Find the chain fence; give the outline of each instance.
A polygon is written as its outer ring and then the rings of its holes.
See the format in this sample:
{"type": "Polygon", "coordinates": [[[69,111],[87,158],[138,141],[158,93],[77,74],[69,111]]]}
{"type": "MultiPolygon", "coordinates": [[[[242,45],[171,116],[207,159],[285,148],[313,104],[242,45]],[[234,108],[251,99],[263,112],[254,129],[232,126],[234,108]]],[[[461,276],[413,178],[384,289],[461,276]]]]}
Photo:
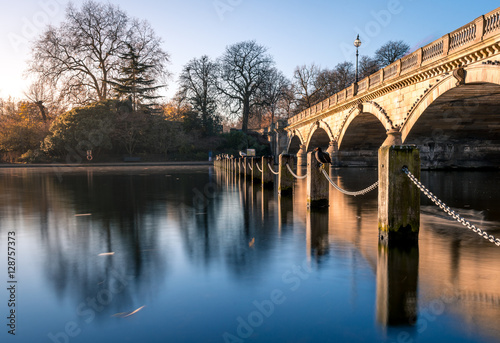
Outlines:
{"type": "Polygon", "coordinates": [[[443,202],[436,196],[431,192],[409,171],[407,167],[403,167],[402,170],[409,178],[426,196],[446,213],[452,217],[457,221],[479,235],[485,239],[490,241],[500,247],[500,239],[488,234],[487,232],[477,227],[466,220],[443,202]]]}
{"type": "Polygon", "coordinates": [[[378,186],[378,181],[375,182],[375,183],[368,187],[362,190],[353,192],[352,191],[348,191],[341,188],[331,179],[325,169],[322,169],[322,172],[325,177],[333,187],[342,193],[348,195],[354,196],[363,195],[377,188],[378,186]]]}
{"type": "Polygon", "coordinates": [[[300,179],[305,179],[307,176],[307,174],[302,176],[297,176],[299,175],[295,174],[287,162],[286,165],[289,171],[295,178],[300,179]]]}
{"type": "Polygon", "coordinates": [[[275,172],[271,166],[269,162],[268,161],[268,166],[270,170],[273,174],[278,175],[279,173],[280,172],[275,172]]]}

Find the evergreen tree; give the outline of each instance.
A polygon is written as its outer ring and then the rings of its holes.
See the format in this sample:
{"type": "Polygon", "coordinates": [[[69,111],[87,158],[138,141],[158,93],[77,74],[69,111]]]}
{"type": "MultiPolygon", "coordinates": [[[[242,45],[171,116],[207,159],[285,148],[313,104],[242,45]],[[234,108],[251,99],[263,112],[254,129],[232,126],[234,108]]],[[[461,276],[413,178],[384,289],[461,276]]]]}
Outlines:
{"type": "Polygon", "coordinates": [[[144,102],[146,101],[161,98],[155,94],[158,89],[165,86],[160,85],[156,85],[156,80],[150,77],[150,72],[155,66],[143,63],[142,62],[139,54],[131,44],[127,43],[128,52],[121,55],[121,58],[125,61],[124,65],[121,69],[121,77],[109,82],[111,84],[119,99],[129,99],[132,103],[132,108],[135,112],[139,105],[150,106],[144,102]]]}

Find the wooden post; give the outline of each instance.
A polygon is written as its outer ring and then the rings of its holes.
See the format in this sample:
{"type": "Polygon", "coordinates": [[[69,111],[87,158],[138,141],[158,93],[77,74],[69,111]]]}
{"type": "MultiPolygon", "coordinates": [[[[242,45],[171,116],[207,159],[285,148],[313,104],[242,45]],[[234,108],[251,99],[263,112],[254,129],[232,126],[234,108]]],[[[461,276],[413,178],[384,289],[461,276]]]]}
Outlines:
{"type": "Polygon", "coordinates": [[[378,220],[379,236],[380,240],[387,244],[392,241],[397,242],[408,242],[418,240],[420,209],[420,194],[419,190],[401,169],[405,166],[418,180],[420,176],[420,159],[418,149],[414,146],[397,145],[401,143],[401,135],[399,131],[391,129],[388,133],[388,137],[384,143],[379,149],[378,156],[379,189],[378,198],[378,220]]]}
{"type": "Polygon", "coordinates": [[[330,184],[323,174],[322,170],[329,172],[329,164],[325,164],[321,165],[315,158],[314,152],[309,152],[307,155],[307,205],[308,208],[320,207],[328,206],[329,192],[329,188],[330,184]]]}
{"type": "MultiPolygon", "coordinates": [[[[262,159],[260,158],[255,157],[253,158],[252,159],[252,166],[254,170],[253,171],[253,177],[257,180],[261,180],[262,178],[262,174],[257,167],[258,164],[260,164],[262,159]]],[[[261,167],[260,165],[259,168],[261,167]]]]}
{"type": "Polygon", "coordinates": [[[250,167],[249,168],[249,172],[250,178],[252,181],[253,182],[256,172],[255,163],[254,164],[255,159],[254,157],[250,157],[248,162],[249,162],[250,167]]]}
{"type": "Polygon", "coordinates": [[[293,170],[293,158],[289,155],[279,154],[279,164],[278,187],[278,194],[282,195],[291,194],[293,190],[294,177],[290,173],[287,169],[286,164],[289,164],[293,170]]]}
{"type": "Polygon", "coordinates": [[[249,174],[250,171],[248,166],[249,162],[249,158],[248,157],[244,157],[243,160],[244,169],[244,173],[245,177],[247,177],[251,174],[249,174]]]}
{"type": "Polygon", "coordinates": [[[274,159],[270,157],[263,156],[261,159],[262,167],[261,166],[262,172],[262,185],[265,187],[272,186],[274,178],[272,173],[269,169],[268,164],[272,163],[274,159]]]}

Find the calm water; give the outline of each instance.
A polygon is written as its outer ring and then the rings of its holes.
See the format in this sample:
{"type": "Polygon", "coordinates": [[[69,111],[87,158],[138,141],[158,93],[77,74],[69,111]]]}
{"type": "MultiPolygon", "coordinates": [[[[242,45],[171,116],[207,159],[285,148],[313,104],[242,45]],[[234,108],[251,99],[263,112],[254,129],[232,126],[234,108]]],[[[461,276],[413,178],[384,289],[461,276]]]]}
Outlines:
{"type": "MultiPolygon", "coordinates": [[[[294,198],[279,198],[273,189],[265,190],[209,167],[183,168],[144,167],[133,169],[0,169],[0,249],[1,289],[0,316],[2,320],[1,342],[316,342],[500,342],[500,248],[449,220],[426,200],[422,199],[421,228],[418,245],[404,249],[388,249],[377,244],[377,192],[353,199],[330,189],[330,206],[326,211],[306,212],[304,183],[296,184],[294,198]],[[16,337],[8,334],[9,298],[7,264],[8,232],[15,232],[16,266],[15,281],[16,337]]],[[[421,179],[448,204],[494,235],[500,236],[500,172],[423,172],[421,179]]],[[[336,172],[335,180],[346,189],[357,190],[376,181],[376,169],[349,169],[336,172]]]]}

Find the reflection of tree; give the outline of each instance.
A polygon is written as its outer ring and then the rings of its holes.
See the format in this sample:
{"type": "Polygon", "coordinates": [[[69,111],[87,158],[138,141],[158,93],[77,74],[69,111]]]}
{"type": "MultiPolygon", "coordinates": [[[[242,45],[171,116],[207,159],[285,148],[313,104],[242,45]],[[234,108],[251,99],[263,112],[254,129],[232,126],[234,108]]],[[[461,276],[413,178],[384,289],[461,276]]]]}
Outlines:
{"type": "Polygon", "coordinates": [[[269,263],[267,255],[277,241],[268,239],[269,232],[278,228],[273,223],[263,219],[262,208],[256,205],[258,196],[265,197],[266,207],[273,197],[272,190],[264,190],[265,194],[260,194],[260,184],[245,180],[217,171],[215,175],[196,184],[192,179],[192,188],[202,191],[209,183],[215,191],[211,197],[207,197],[203,207],[187,208],[179,219],[181,232],[188,255],[193,261],[206,265],[216,265],[225,264],[232,273],[240,280],[248,281],[248,275],[257,274],[264,270],[263,266],[269,263]],[[235,190],[231,185],[234,183],[237,186],[235,190]],[[232,183],[226,188],[226,182],[232,183]],[[255,249],[260,250],[257,254],[255,249]],[[250,244],[253,240],[254,244],[250,244]]]}
{"type": "MultiPolygon", "coordinates": [[[[119,312],[145,301],[146,294],[151,294],[151,288],[163,280],[165,273],[164,259],[158,239],[159,218],[163,215],[162,207],[153,202],[163,196],[162,190],[167,189],[167,182],[164,174],[143,176],[139,175],[116,175],[97,173],[88,178],[84,173],[63,174],[62,183],[58,182],[55,174],[51,171],[36,173],[26,173],[25,177],[19,178],[16,171],[0,179],[0,190],[4,196],[0,200],[0,207],[14,218],[20,214],[15,212],[21,209],[28,218],[39,218],[40,243],[45,249],[45,273],[59,295],[68,295],[78,303],[112,289],[121,279],[128,280],[127,286],[114,294],[114,300],[102,313],[113,311],[119,312]],[[115,252],[114,256],[99,256],[99,253],[115,252]],[[91,216],[75,216],[75,214],[91,214],[91,216]]],[[[37,230],[35,219],[30,228],[37,230]]]]}

